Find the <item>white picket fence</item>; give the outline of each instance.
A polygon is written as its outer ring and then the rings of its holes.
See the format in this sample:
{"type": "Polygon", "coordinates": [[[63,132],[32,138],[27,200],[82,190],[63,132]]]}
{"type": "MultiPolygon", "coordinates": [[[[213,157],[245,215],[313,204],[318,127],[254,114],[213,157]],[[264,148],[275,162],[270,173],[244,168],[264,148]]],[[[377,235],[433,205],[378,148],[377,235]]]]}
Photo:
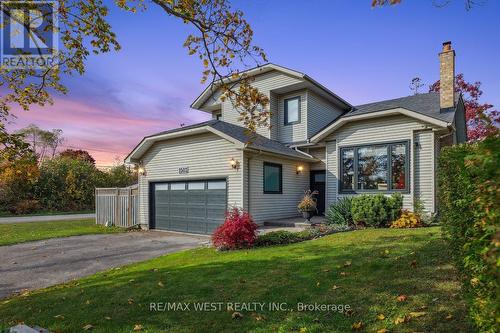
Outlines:
{"type": "Polygon", "coordinates": [[[95,188],[95,199],[96,221],[97,224],[106,225],[112,225],[120,227],[131,227],[138,224],[138,189],[137,184],[126,188],[95,188]]]}

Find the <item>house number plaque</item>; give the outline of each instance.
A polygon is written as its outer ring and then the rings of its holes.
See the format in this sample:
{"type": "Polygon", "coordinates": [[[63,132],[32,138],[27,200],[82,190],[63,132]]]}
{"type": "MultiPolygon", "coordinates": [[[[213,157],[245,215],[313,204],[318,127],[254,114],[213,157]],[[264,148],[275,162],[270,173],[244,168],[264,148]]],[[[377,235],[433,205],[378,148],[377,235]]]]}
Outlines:
{"type": "Polygon", "coordinates": [[[181,174],[189,174],[189,167],[182,167],[178,169],[178,173],[181,174]]]}

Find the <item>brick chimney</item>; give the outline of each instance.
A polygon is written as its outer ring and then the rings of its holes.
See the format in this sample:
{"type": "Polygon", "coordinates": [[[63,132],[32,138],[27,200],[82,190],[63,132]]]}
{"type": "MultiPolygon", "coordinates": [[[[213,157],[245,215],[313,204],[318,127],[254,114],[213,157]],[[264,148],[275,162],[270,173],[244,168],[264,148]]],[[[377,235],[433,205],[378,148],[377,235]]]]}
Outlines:
{"type": "Polygon", "coordinates": [[[440,62],[440,105],[441,109],[444,109],[454,107],[455,95],[455,52],[452,48],[450,40],[443,43],[443,51],[439,54],[440,62]]]}

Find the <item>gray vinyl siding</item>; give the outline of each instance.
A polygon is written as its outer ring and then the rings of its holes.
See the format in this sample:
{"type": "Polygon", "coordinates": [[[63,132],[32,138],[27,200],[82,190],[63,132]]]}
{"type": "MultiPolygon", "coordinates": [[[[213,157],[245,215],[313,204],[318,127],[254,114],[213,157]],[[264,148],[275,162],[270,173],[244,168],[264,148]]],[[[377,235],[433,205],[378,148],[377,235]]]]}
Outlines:
{"type": "Polygon", "coordinates": [[[310,169],[313,170],[326,170],[326,149],[325,147],[321,147],[319,148],[313,148],[309,149],[308,153],[312,156],[320,160],[319,162],[310,163],[310,169]]]}
{"type": "Polygon", "coordinates": [[[349,123],[338,129],[326,139],[327,159],[327,204],[333,203],[347,194],[340,194],[338,190],[338,175],[339,171],[338,160],[338,152],[341,147],[348,146],[400,141],[409,141],[410,180],[409,185],[410,193],[403,195],[403,208],[408,209],[413,209],[413,194],[418,193],[428,211],[434,211],[434,205],[433,198],[435,194],[433,184],[435,180],[434,164],[434,147],[432,127],[424,122],[405,116],[391,116],[349,123]],[[415,153],[415,141],[418,141],[422,149],[415,153]],[[424,129],[429,129],[421,134],[415,135],[424,129]]]}
{"type": "MultiPolygon", "coordinates": [[[[254,80],[251,84],[255,87],[262,93],[266,95],[271,99],[272,90],[298,84],[302,82],[302,80],[274,70],[269,72],[255,76],[254,80]]],[[[239,119],[239,113],[234,108],[230,100],[226,100],[223,102],[219,99],[215,101],[212,97],[201,107],[215,107],[216,104],[221,104],[222,114],[222,120],[231,123],[242,126],[242,122],[239,119]]],[[[273,133],[275,135],[279,127],[275,127],[273,131],[268,127],[261,127],[256,131],[260,134],[270,139],[273,133]]],[[[272,101],[269,106],[271,113],[275,112],[272,101]]],[[[221,94],[217,91],[218,96],[221,94]]],[[[271,124],[273,121],[271,118],[271,124]]]]}
{"type": "Polygon", "coordinates": [[[434,165],[435,151],[434,134],[430,129],[425,131],[421,131],[415,132],[414,141],[418,142],[418,146],[414,146],[414,180],[415,198],[421,201],[424,205],[425,210],[428,212],[434,212],[434,202],[435,196],[434,189],[435,177],[433,177],[434,173],[434,165]]]}
{"type": "Polygon", "coordinates": [[[322,97],[312,91],[308,90],[307,95],[307,106],[308,110],[307,117],[307,135],[309,139],[311,137],[337,118],[344,112],[339,108],[330,102],[329,102],[322,97]]]}
{"type": "Polygon", "coordinates": [[[245,155],[248,160],[249,169],[245,170],[249,173],[249,211],[252,215],[256,223],[261,224],[265,221],[270,220],[298,216],[297,205],[305,192],[309,187],[309,168],[307,163],[279,158],[265,155],[251,155],[245,152],[245,155]],[[282,194],[263,194],[263,166],[264,162],[278,163],[282,165],[282,174],[283,178],[282,189],[282,194]],[[297,176],[296,171],[298,165],[302,165],[305,170],[297,176]]]}
{"type": "Polygon", "coordinates": [[[307,90],[302,90],[280,95],[278,102],[278,121],[279,119],[278,128],[278,141],[288,143],[303,141],[307,139],[307,118],[308,120],[307,107],[308,100],[307,97],[307,90]],[[295,97],[300,97],[300,122],[295,124],[285,125],[285,118],[284,103],[286,99],[295,97]]]}
{"type": "Polygon", "coordinates": [[[149,221],[149,182],[158,181],[181,180],[210,179],[227,179],[228,206],[243,207],[243,175],[242,168],[234,171],[228,162],[233,158],[239,161],[243,161],[243,152],[235,149],[232,143],[213,134],[208,133],[159,142],[153,145],[148,151],[143,158],[145,170],[145,175],[139,177],[139,219],[141,224],[147,226],[149,221]],[[189,167],[189,174],[179,174],[178,169],[182,167],[189,167]]]}

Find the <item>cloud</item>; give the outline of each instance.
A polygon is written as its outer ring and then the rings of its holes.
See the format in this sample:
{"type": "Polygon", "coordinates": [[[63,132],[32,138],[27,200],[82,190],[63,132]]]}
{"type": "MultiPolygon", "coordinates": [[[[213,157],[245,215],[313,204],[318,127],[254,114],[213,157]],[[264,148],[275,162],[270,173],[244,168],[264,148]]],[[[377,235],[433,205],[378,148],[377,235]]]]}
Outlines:
{"type": "MultiPolygon", "coordinates": [[[[111,165],[117,156],[122,160],[144,136],[169,129],[179,127],[180,123],[190,124],[208,119],[207,115],[188,109],[176,109],[168,106],[162,107],[151,101],[137,101],[135,112],[128,110],[123,110],[114,98],[106,99],[104,95],[96,95],[95,98],[88,97],[88,101],[82,101],[81,95],[74,99],[62,98],[56,98],[54,105],[45,107],[33,106],[30,111],[26,112],[18,110],[14,110],[13,114],[18,116],[6,127],[10,130],[16,130],[33,123],[44,129],[62,128],[65,141],[62,148],[75,148],[88,150],[95,159],[99,165],[111,165]]],[[[174,104],[179,105],[177,100],[174,104]]]]}

